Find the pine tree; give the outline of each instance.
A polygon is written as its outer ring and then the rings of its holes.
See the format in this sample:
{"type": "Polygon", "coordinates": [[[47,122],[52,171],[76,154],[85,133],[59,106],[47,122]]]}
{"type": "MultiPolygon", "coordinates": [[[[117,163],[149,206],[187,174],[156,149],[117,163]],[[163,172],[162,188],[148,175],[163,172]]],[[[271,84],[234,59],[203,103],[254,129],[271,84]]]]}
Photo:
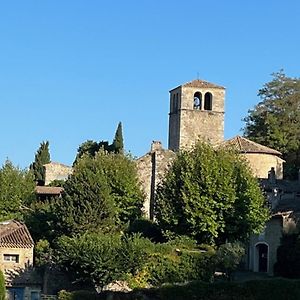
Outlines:
{"type": "Polygon", "coordinates": [[[45,181],[45,171],[44,164],[50,163],[49,143],[48,141],[40,143],[40,146],[35,155],[35,161],[30,165],[30,169],[33,170],[34,176],[36,181],[38,185],[44,185],[45,181]]]}
{"type": "Polygon", "coordinates": [[[119,122],[115,135],[112,145],[113,151],[116,153],[123,153],[124,147],[123,141],[122,124],[123,123],[119,122]]]}

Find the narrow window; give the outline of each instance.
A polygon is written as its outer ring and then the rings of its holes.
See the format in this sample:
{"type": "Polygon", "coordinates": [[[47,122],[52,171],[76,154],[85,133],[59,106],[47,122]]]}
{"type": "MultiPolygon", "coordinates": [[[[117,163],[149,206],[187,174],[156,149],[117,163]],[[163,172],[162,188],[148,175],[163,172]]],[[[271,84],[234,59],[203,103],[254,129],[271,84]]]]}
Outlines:
{"type": "Polygon", "coordinates": [[[5,254],[4,255],[4,261],[6,262],[10,262],[19,263],[19,255],[5,254]]]}
{"type": "Polygon", "coordinates": [[[175,111],[175,104],[176,106],[175,100],[176,102],[175,98],[175,94],[174,93],[172,98],[171,96],[171,113],[174,113],[175,111]]]}
{"type": "Polygon", "coordinates": [[[194,95],[194,106],[193,104],[194,109],[201,110],[202,102],[202,94],[200,92],[196,92],[194,95]]]}
{"type": "Polygon", "coordinates": [[[212,110],[212,94],[208,92],[205,94],[204,105],[204,110],[212,110]]]}

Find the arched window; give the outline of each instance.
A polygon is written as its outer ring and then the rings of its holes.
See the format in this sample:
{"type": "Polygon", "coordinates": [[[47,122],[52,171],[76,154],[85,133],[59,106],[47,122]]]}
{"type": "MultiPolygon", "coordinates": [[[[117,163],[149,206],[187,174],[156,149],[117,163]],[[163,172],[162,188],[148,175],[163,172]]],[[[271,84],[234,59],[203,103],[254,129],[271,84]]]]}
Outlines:
{"type": "Polygon", "coordinates": [[[209,92],[208,91],[205,95],[204,100],[204,110],[212,110],[212,94],[209,92]]]}
{"type": "Polygon", "coordinates": [[[193,108],[199,110],[201,110],[202,102],[202,94],[200,92],[196,92],[194,95],[194,101],[193,108]]]}

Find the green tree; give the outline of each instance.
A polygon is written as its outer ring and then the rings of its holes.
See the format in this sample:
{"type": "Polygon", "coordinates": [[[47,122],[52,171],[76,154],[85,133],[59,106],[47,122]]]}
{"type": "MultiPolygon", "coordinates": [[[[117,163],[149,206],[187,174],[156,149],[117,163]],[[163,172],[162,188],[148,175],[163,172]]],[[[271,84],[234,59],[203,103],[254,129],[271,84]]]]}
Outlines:
{"type": "Polygon", "coordinates": [[[7,299],[6,294],[5,280],[3,272],[0,269],[0,300],[4,300],[7,299]]]}
{"type": "Polygon", "coordinates": [[[22,219],[27,206],[32,202],[35,196],[34,191],[35,186],[32,172],[24,170],[14,166],[11,162],[7,160],[4,164],[0,170],[0,220],[15,219],[22,219]]]}
{"type": "Polygon", "coordinates": [[[92,286],[96,285],[101,288],[105,285],[115,280],[120,280],[125,273],[130,273],[133,275],[142,267],[147,257],[147,247],[151,242],[138,236],[128,237],[124,237],[114,234],[89,233],[70,238],[65,236],[58,239],[58,251],[59,263],[66,268],[73,277],[75,281],[84,282],[92,286]]]}
{"type": "Polygon", "coordinates": [[[64,193],[62,199],[58,200],[60,204],[57,214],[60,220],[59,222],[68,235],[75,232],[96,231],[109,231],[112,227],[130,222],[142,215],[143,196],[138,182],[136,168],[134,161],[128,157],[121,155],[100,150],[94,157],[84,155],[74,166],[73,173],[64,184],[64,193]]]}
{"type": "Polygon", "coordinates": [[[166,234],[174,235],[187,235],[203,243],[214,243],[221,244],[226,241],[246,239],[250,233],[257,233],[263,229],[269,215],[261,189],[246,163],[238,154],[221,149],[217,150],[206,144],[199,143],[190,151],[183,151],[178,154],[162,183],[158,186],[155,207],[155,216],[159,224],[166,234]]]}
{"type": "Polygon", "coordinates": [[[35,181],[36,181],[38,185],[44,185],[45,181],[45,171],[44,164],[50,163],[49,143],[48,141],[44,142],[44,140],[40,145],[40,146],[35,155],[35,159],[34,162],[30,165],[30,169],[33,170],[34,175],[35,177],[35,181]]]}
{"type": "Polygon", "coordinates": [[[112,145],[112,150],[117,153],[123,153],[124,149],[123,138],[122,128],[122,124],[123,123],[119,122],[115,135],[112,145]]]}
{"type": "Polygon", "coordinates": [[[295,178],[300,167],[300,106],[300,78],[294,78],[288,77],[282,70],[273,74],[273,79],[267,83],[258,91],[258,96],[262,99],[253,109],[249,111],[248,116],[243,120],[246,122],[244,130],[244,135],[254,141],[275,149],[281,152],[286,161],[285,168],[285,175],[290,178],[295,178]]]}

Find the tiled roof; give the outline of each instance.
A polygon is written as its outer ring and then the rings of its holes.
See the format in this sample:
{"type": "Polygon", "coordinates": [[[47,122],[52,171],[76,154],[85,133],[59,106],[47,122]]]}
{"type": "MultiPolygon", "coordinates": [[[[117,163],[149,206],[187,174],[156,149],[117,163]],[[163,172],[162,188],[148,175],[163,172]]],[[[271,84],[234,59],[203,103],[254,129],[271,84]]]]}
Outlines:
{"type": "Polygon", "coordinates": [[[260,153],[278,155],[280,156],[281,154],[280,152],[276,150],[262,145],[245,138],[240,136],[237,136],[224,142],[220,145],[222,147],[231,148],[240,152],[241,153],[260,153]]]}
{"type": "Polygon", "coordinates": [[[34,243],[32,238],[25,224],[22,223],[14,220],[7,220],[9,221],[0,222],[0,247],[23,248],[29,248],[33,247],[34,243]]]}
{"type": "Polygon", "coordinates": [[[58,187],[42,186],[36,186],[35,190],[37,194],[56,195],[60,195],[62,193],[63,189],[62,187],[58,187]]]}
{"type": "Polygon", "coordinates": [[[196,79],[196,80],[191,81],[181,85],[171,90],[171,91],[175,89],[176,89],[181,86],[183,87],[187,87],[204,88],[209,88],[226,89],[222,86],[216,85],[216,84],[205,81],[200,79],[196,79]]]}

